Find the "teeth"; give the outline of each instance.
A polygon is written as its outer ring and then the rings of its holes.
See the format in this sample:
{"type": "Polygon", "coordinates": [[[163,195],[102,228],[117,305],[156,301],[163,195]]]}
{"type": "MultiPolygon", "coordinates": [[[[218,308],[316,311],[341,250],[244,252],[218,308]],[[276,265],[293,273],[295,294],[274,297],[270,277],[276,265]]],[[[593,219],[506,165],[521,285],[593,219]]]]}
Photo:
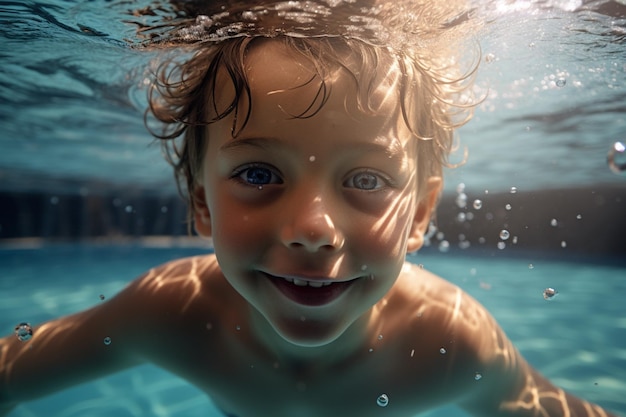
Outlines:
{"type": "Polygon", "coordinates": [[[324,286],[328,286],[332,284],[332,282],[313,281],[309,281],[301,279],[295,278],[285,278],[285,280],[297,286],[302,286],[300,287],[309,286],[316,288],[319,288],[324,286]]]}
{"type": "Polygon", "coordinates": [[[297,286],[307,286],[307,281],[305,280],[297,279],[297,278],[293,280],[293,283],[297,286]]]}

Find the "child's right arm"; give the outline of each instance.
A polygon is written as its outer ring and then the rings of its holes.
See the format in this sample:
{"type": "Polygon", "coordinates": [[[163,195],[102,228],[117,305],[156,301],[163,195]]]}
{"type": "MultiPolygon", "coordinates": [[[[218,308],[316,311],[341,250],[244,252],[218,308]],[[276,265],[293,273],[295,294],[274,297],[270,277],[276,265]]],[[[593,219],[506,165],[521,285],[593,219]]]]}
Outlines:
{"type": "Polygon", "coordinates": [[[45,323],[34,328],[32,339],[23,342],[13,335],[0,339],[0,415],[5,415],[20,402],[44,396],[67,387],[111,373],[140,363],[141,359],[133,354],[135,339],[132,334],[132,306],[128,305],[129,294],[121,294],[107,302],[85,311],[45,323]]]}
{"type": "Polygon", "coordinates": [[[189,335],[206,326],[207,309],[212,302],[205,297],[212,292],[206,290],[207,283],[211,281],[208,277],[221,276],[215,256],[207,255],[173,261],[153,269],[112,298],[88,310],[42,324],[34,328],[32,340],[21,342],[13,334],[0,340],[0,416],[5,415],[20,402],[36,398],[148,361],[172,367],[172,359],[181,356],[173,354],[186,346],[189,335]]]}

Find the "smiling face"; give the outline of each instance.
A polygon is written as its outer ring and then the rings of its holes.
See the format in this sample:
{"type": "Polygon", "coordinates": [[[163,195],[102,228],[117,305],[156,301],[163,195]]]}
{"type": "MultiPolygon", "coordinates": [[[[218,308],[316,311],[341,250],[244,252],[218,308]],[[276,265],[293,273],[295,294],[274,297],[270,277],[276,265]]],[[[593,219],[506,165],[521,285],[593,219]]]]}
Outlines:
{"type": "MultiPolygon", "coordinates": [[[[320,85],[309,62],[277,41],[265,41],[250,49],[246,60],[252,107],[248,121],[233,139],[233,115],[207,126],[209,140],[196,190],[195,224],[199,234],[212,237],[217,258],[227,280],[267,321],[284,340],[299,346],[322,346],[336,339],[389,291],[399,274],[407,251],[419,250],[440,183],[438,179],[429,182],[431,189],[420,194],[428,196],[419,201],[416,173],[418,144],[403,121],[396,94],[389,89],[379,89],[374,92],[379,109],[375,114],[365,113],[356,106],[357,88],[354,80],[337,68],[326,82],[333,89],[328,100],[313,116],[303,118],[293,117],[306,111],[315,100],[320,85]]],[[[229,103],[232,99],[232,85],[224,82],[216,103],[229,103]]],[[[395,79],[390,71],[390,84],[395,79]]]]}

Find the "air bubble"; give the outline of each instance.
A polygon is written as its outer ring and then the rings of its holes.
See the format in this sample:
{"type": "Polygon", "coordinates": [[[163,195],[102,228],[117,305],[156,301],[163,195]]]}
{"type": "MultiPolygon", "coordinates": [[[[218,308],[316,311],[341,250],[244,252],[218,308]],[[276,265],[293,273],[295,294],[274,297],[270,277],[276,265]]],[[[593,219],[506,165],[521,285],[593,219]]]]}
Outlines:
{"type": "Polygon", "coordinates": [[[513,194],[517,193],[518,189],[517,191],[517,187],[513,186],[510,189],[510,193],[513,194]]]}
{"type": "Polygon", "coordinates": [[[501,241],[497,243],[497,248],[500,250],[504,250],[506,247],[506,243],[502,241],[501,241]]]}
{"type": "Polygon", "coordinates": [[[124,210],[125,210],[126,213],[131,213],[133,212],[133,208],[132,205],[127,205],[124,210]]]}
{"type": "Polygon", "coordinates": [[[477,210],[480,210],[482,207],[483,202],[479,199],[475,199],[473,203],[473,208],[477,210]]]}
{"type": "Polygon", "coordinates": [[[464,193],[459,193],[457,196],[455,201],[457,206],[460,208],[465,208],[467,204],[467,195],[464,193]]]}
{"type": "Polygon", "coordinates": [[[567,246],[567,242],[565,241],[561,241],[561,246],[562,248],[566,248],[567,246]]]}
{"type": "Polygon", "coordinates": [[[557,227],[558,225],[558,220],[553,218],[550,222],[550,225],[553,227],[557,227]]]}
{"type": "Polygon", "coordinates": [[[310,162],[314,162],[316,159],[317,158],[313,155],[312,154],[309,158],[309,159],[310,162]]]}
{"type": "Polygon", "coordinates": [[[389,401],[388,396],[385,394],[381,394],[377,399],[376,401],[377,405],[381,407],[385,407],[388,405],[389,401]]]}
{"type": "Polygon", "coordinates": [[[512,209],[512,205],[510,204],[506,204],[505,206],[505,210],[510,211],[512,209]]]}
{"type": "Polygon", "coordinates": [[[474,379],[477,381],[482,379],[482,374],[478,372],[476,372],[474,376],[474,379]]]}
{"type": "Polygon", "coordinates": [[[438,248],[440,252],[444,252],[444,253],[449,251],[450,245],[448,241],[446,240],[444,240],[440,242],[438,248]]]}
{"type": "Polygon", "coordinates": [[[621,142],[615,142],[612,146],[608,153],[607,160],[609,167],[613,173],[618,174],[624,174],[626,171],[626,145],[621,142]]]}
{"type": "Polygon", "coordinates": [[[559,87],[564,87],[566,84],[566,79],[564,78],[558,78],[555,83],[556,86],[559,87]]]}
{"type": "Polygon", "coordinates": [[[508,230],[504,229],[500,231],[499,235],[500,239],[505,240],[509,239],[510,235],[510,232],[508,230]]]}
{"type": "Polygon", "coordinates": [[[19,340],[23,342],[31,339],[33,334],[33,330],[30,324],[26,322],[22,322],[15,326],[15,334],[18,339],[19,340]]]}
{"type": "Polygon", "coordinates": [[[103,341],[106,346],[110,345],[112,341],[110,337],[105,337],[103,341]]]}
{"type": "Polygon", "coordinates": [[[532,263],[528,265],[528,268],[532,270],[533,268],[534,270],[534,266],[532,263]]]}
{"type": "Polygon", "coordinates": [[[60,199],[56,196],[54,196],[50,198],[50,202],[53,206],[54,205],[58,204],[59,200],[60,199]]]}
{"type": "Polygon", "coordinates": [[[257,187],[259,191],[260,189],[260,191],[263,190],[263,186],[261,185],[257,187]]]}
{"type": "Polygon", "coordinates": [[[379,341],[383,339],[383,335],[381,334],[379,334],[377,338],[378,338],[379,341]]]}
{"type": "Polygon", "coordinates": [[[99,295],[100,300],[105,300],[105,296],[102,294],[99,295]]]}
{"type": "Polygon", "coordinates": [[[543,298],[548,301],[554,299],[558,293],[558,291],[553,288],[549,288],[551,287],[544,289],[543,294],[543,298]]]}
{"type": "Polygon", "coordinates": [[[489,53],[485,55],[485,62],[490,63],[494,62],[496,59],[496,58],[495,54],[491,53],[489,53]]]}
{"type": "Polygon", "coordinates": [[[446,354],[447,351],[446,350],[444,347],[441,347],[439,350],[440,354],[446,354]]]}

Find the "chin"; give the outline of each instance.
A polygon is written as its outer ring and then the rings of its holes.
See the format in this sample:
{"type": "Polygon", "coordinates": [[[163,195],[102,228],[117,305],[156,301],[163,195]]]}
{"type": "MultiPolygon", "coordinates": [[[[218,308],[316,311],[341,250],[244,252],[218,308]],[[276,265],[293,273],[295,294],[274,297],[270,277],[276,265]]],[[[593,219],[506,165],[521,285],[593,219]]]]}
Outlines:
{"type": "Polygon", "coordinates": [[[340,325],[339,323],[315,322],[311,320],[303,319],[296,322],[286,323],[282,323],[270,322],[270,323],[277,335],[285,341],[295,346],[305,348],[311,348],[322,347],[332,343],[342,336],[349,325],[340,325]]]}

